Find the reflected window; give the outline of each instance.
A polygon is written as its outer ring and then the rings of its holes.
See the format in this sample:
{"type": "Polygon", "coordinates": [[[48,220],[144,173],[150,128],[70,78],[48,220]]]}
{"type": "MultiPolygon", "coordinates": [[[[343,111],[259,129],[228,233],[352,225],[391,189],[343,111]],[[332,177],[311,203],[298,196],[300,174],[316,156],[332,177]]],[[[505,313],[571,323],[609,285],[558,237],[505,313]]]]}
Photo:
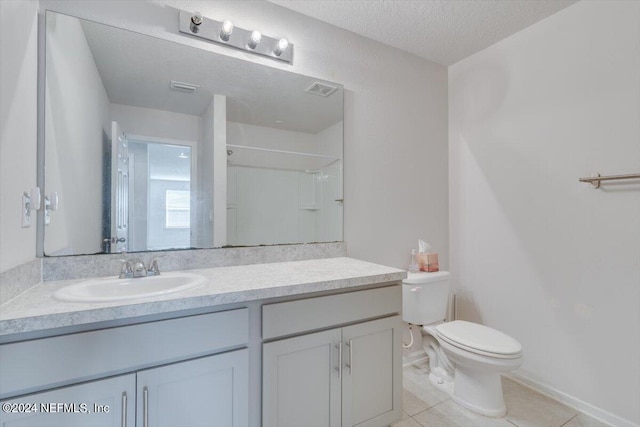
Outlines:
{"type": "Polygon", "coordinates": [[[165,228],[190,228],[190,191],[172,190],[166,190],[165,197],[166,195],[166,209],[166,221],[165,228]]]}

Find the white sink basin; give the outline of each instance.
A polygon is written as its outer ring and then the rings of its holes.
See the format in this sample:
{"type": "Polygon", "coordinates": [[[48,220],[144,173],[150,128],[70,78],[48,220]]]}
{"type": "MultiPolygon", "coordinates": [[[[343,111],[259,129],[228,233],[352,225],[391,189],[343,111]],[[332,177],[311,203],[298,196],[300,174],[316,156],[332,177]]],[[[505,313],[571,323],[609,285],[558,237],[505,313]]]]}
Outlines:
{"type": "Polygon", "coordinates": [[[62,301],[77,302],[108,302],[119,301],[156,296],[182,291],[204,284],[207,280],[202,276],[191,273],[163,273],[158,276],[129,279],[109,278],[93,279],[70,285],[60,289],[54,293],[54,298],[62,301]]]}

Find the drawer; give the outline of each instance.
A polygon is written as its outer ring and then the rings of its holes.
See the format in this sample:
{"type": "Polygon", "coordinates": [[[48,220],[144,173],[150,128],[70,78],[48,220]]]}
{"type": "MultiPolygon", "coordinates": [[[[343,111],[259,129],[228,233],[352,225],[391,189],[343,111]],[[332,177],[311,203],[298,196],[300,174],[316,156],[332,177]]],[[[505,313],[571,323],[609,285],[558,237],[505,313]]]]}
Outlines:
{"type": "Polygon", "coordinates": [[[380,288],[278,303],[264,305],[262,309],[263,322],[262,327],[262,339],[268,339],[301,333],[383,316],[400,313],[402,306],[402,296],[400,284],[380,288]]]}
{"type": "Polygon", "coordinates": [[[248,308],[134,325],[0,345],[0,399],[30,392],[117,374],[142,368],[186,359],[246,345],[248,341],[248,308]]]}

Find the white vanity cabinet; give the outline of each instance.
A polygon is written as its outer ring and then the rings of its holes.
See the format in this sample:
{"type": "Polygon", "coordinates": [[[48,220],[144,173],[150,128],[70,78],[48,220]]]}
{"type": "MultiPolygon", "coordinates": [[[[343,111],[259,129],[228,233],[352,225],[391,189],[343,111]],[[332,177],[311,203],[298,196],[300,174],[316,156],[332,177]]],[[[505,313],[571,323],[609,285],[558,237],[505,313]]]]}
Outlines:
{"type": "Polygon", "coordinates": [[[0,422],[3,427],[51,427],[55,426],[76,427],[117,427],[136,426],[173,427],[178,426],[239,427],[248,425],[248,350],[244,349],[226,353],[182,362],[107,379],[94,381],[41,393],[31,394],[18,399],[10,399],[2,404],[9,403],[0,416],[0,422]]]}
{"type": "Polygon", "coordinates": [[[310,427],[387,426],[401,417],[401,319],[398,314],[401,308],[401,296],[399,286],[388,287],[263,306],[263,340],[296,334],[295,336],[263,343],[263,427],[310,427]],[[304,332],[328,328],[319,332],[304,332]],[[332,328],[333,325],[349,325],[332,328]]]}
{"type": "Polygon", "coordinates": [[[137,426],[170,427],[182,426],[199,427],[239,427],[248,426],[248,349],[227,353],[137,372],[137,426]]]}
{"type": "Polygon", "coordinates": [[[0,391],[4,411],[0,412],[0,427],[38,427],[77,426],[88,427],[174,427],[182,425],[192,427],[243,427],[248,425],[249,375],[248,349],[242,347],[248,344],[248,309],[239,309],[220,312],[13,343],[0,345],[0,391]],[[42,413],[41,407],[50,403],[68,405],[55,410],[65,413],[42,413]],[[17,414],[9,411],[15,406],[17,412],[24,412],[28,404],[35,404],[39,412],[17,414]],[[89,413],[75,411],[73,404],[87,406],[89,413]],[[100,413],[95,410],[107,406],[109,413],[100,413]]]}
{"type": "Polygon", "coordinates": [[[9,399],[2,403],[2,413],[0,413],[0,425],[4,427],[50,427],[54,426],[75,427],[119,427],[135,425],[136,391],[136,374],[130,374],[112,378],[100,380],[62,388],[51,391],[31,394],[17,399],[9,399]]]}
{"type": "Polygon", "coordinates": [[[322,426],[341,427],[341,382],[339,370],[339,347],[342,335],[340,328],[267,343],[263,347],[263,427],[282,426],[306,426],[311,427],[322,426]]]}
{"type": "Polygon", "coordinates": [[[401,316],[395,316],[389,318],[357,324],[343,329],[344,364],[342,382],[342,426],[387,426],[401,417],[400,398],[402,380],[401,367],[401,316]]]}

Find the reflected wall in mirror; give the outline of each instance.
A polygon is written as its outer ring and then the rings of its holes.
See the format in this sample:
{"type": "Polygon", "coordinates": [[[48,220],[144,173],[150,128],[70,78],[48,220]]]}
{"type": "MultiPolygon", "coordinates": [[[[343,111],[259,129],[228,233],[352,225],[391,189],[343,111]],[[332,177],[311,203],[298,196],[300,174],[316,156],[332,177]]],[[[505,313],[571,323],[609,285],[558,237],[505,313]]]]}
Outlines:
{"type": "Polygon", "coordinates": [[[340,85],[208,52],[200,49],[49,11],[46,15],[46,55],[44,165],[45,194],[58,193],[58,208],[45,214],[43,253],[48,256],[193,248],[342,241],[343,90],[340,85]]]}

